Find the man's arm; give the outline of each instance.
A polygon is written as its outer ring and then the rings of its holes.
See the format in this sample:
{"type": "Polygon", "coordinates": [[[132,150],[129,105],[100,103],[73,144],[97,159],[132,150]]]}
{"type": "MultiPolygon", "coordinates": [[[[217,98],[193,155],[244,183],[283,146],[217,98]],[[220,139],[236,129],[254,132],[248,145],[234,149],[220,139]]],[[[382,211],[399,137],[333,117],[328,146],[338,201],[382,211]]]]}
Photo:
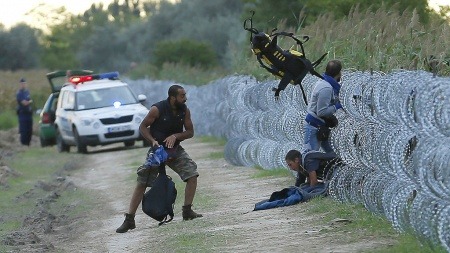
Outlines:
{"type": "Polygon", "coordinates": [[[331,116],[332,115],[336,112],[336,108],[334,105],[330,105],[331,100],[333,95],[333,90],[330,86],[330,88],[323,88],[318,92],[317,103],[317,115],[322,118],[331,116]]]}
{"type": "Polygon", "coordinates": [[[31,104],[33,101],[34,100],[22,100],[21,103],[23,106],[27,106],[31,104]]]}
{"type": "Polygon", "coordinates": [[[300,185],[306,181],[307,177],[302,173],[301,172],[297,172],[296,183],[295,181],[295,186],[299,187],[300,185]]]}
{"type": "Polygon", "coordinates": [[[309,178],[308,176],[309,180],[310,186],[314,186],[318,184],[318,181],[316,171],[311,171],[313,172],[309,172],[309,178]]]}
{"type": "Polygon", "coordinates": [[[156,141],[150,133],[149,128],[153,123],[155,119],[159,117],[159,111],[157,107],[156,106],[152,106],[144,119],[141,123],[139,127],[139,130],[142,136],[150,143],[151,143],[152,148],[154,146],[159,146],[158,142],[156,141]]]}
{"type": "Polygon", "coordinates": [[[190,111],[187,107],[186,111],[184,123],[184,128],[185,130],[183,132],[174,134],[168,137],[164,140],[168,148],[172,148],[175,143],[177,140],[182,141],[186,139],[192,138],[194,135],[194,130],[193,123],[191,119],[190,111]]]}
{"type": "Polygon", "coordinates": [[[23,92],[22,94],[17,94],[16,99],[21,105],[26,106],[30,105],[33,101],[34,100],[27,100],[25,96],[23,94],[22,96],[23,92]]]}

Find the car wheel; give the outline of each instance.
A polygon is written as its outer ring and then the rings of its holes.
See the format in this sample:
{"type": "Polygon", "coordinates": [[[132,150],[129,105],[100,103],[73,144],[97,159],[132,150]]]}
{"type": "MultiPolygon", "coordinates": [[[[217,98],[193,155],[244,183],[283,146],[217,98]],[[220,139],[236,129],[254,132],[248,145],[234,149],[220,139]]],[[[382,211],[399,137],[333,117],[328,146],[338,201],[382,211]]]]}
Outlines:
{"type": "Polygon", "coordinates": [[[74,127],[73,131],[75,139],[77,150],[78,153],[83,153],[83,154],[87,153],[87,145],[83,143],[80,139],[79,134],[76,128],[74,127]]]}
{"type": "Polygon", "coordinates": [[[57,151],[61,153],[62,152],[70,152],[70,146],[66,144],[62,138],[62,137],[58,129],[56,129],[56,141],[57,151]]]}
{"type": "Polygon", "coordinates": [[[126,147],[131,147],[135,145],[135,141],[133,140],[131,141],[125,141],[124,144],[126,147]]]}

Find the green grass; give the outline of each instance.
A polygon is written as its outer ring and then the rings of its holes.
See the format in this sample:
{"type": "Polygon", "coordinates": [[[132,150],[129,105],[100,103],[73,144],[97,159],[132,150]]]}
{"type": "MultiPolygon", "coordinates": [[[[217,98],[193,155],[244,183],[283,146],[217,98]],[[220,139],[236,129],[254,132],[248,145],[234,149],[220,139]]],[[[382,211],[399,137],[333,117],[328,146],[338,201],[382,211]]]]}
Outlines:
{"type": "Polygon", "coordinates": [[[63,191],[59,199],[51,205],[52,212],[56,215],[65,215],[71,217],[79,216],[84,214],[90,210],[91,210],[91,207],[95,206],[95,198],[92,197],[92,193],[88,191],[84,190],[78,187],[76,191],[63,191]]]}
{"type": "Polygon", "coordinates": [[[211,234],[210,234],[203,231],[199,232],[186,234],[179,234],[172,239],[174,240],[170,242],[175,252],[179,253],[184,252],[188,253],[189,252],[214,252],[213,247],[221,245],[225,245],[225,242],[223,238],[219,238],[211,234]]]}
{"type": "Polygon", "coordinates": [[[292,172],[284,168],[277,168],[269,170],[266,170],[258,166],[254,166],[257,170],[255,173],[252,177],[253,178],[258,178],[277,177],[281,177],[292,178],[292,172]]]}
{"type": "Polygon", "coordinates": [[[408,253],[412,252],[429,253],[446,253],[447,251],[441,246],[432,245],[428,240],[428,242],[424,239],[420,240],[419,241],[417,237],[410,233],[404,233],[397,236],[398,243],[390,247],[383,248],[372,251],[369,251],[369,253],[408,253]]]}
{"type": "Polygon", "coordinates": [[[208,159],[216,160],[219,159],[224,158],[224,153],[223,151],[219,151],[217,152],[213,152],[209,153],[207,157],[208,157],[208,159]]]}
{"type": "Polygon", "coordinates": [[[337,218],[347,219],[352,222],[345,227],[355,229],[359,229],[363,228],[366,231],[377,236],[382,236],[386,233],[395,234],[395,232],[391,225],[384,217],[370,213],[365,209],[363,205],[359,204],[358,205],[345,203],[347,204],[340,203],[330,198],[315,198],[308,202],[308,206],[307,210],[309,214],[320,213],[324,215],[322,219],[324,223],[328,223],[337,218]]]}
{"type": "Polygon", "coordinates": [[[159,247],[155,247],[155,245],[150,243],[144,248],[153,247],[152,252],[175,252],[179,253],[184,252],[188,253],[191,252],[217,252],[216,248],[225,246],[228,244],[232,243],[236,235],[232,234],[223,234],[223,231],[214,231],[214,229],[217,225],[214,221],[203,219],[198,219],[194,222],[176,221],[167,226],[162,226],[158,228],[165,235],[170,235],[170,239],[165,240],[163,244],[162,243],[163,248],[159,247]]]}
{"type": "Polygon", "coordinates": [[[214,160],[223,159],[224,157],[224,153],[223,148],[226,144],[227,140],[224,138],[219,138],[212,136],[199,136],[201,137],[196,137],[196,139],[203,143],[207,143],[211,144],[216,147],[220,147],[221,149],[221,151],[214,151],[207,154],[206,158],[214,160]]]}
{"type": "Polygon", "coordinates": [[[212,136],[199,136],[201,137],[196,137],[200,142],[214,144],[212,145],[219,146],[225,146],[227,142],[228,141],[224,138],[220,138],[212,136]]]}
{"type": "MultiPolygon", "coordinates": [[[[62,153],[57,155],[55,148],[31,148],[17,154],[13,159],[4,161],[7,166],[22,174],[17,177],[9,177],[7,181],[8,186],[0,189],[0,205],[1,215],[6,222],[0,222],[0,238],[20,228],[25,217],[31,215],[35,212],[37,200],[45,198],[49,193],[40,188],[34,187],[38,181],[47,182],[51,182],[54,177],[58,175],[63,175],[63,168],[70,170],[78,168],[78,164],[72,161],[73,157],[69,154],[62,153]]],[[[64,215],[73,216],[81,213],[87,211],[89,203],[93,203],[92,196],[80,189],[75,191],[64,191],[61,196],[57,201],[49,205],[48,211],[55,215],[64,215]]],[[[4,251],[6,246],[0,246],[0,251],[4,251]]]]}
{"type": "MultiPolygon", "coordinates": [[[[217,204],[215,201],[214,195],[210,192],[204,189],[202,189],[202,193],[201,194],[197,194],[195,195],[193,203],[195,209],[200,209],[204,210],[207,209],[211,209],[217,206],[217,204]]],[[[169,169],[170,171],[167,172],[169,176],[171,176],[175,184],[177,191],[177,197],[175,203],[175,208],[178,209],[173,212],[180,211],[182,206],[184,205],[184,195],[186,183],[182,181],[178,175],[174,172],[169,169]]],[[[198,193],[198,190],[199,186],[197,186],[197,193],[198,193]]]]}
{"type": "Polygon", "coordinates": [[[12,110],[4,110],[6,111],[0,112],[0,130],[7,130],[12,128],[17,127],[18,123],[17,114],[12,110]]]}
{"type": "Polygon", "coordinates": [[[368,252],[377,253],[384,253],[393,252],[391,253],[403,252],[407,253],[412,252],[425,252],[429,253],[436,252],[446,252],[443,248],[432,245],[429,240],[422,238],[418,238],[412,231],[401,233],[395,230],[389,221],[384,217],[379,215],[373,214],[366,210],[362,204],[358,204],[340,203],[330,198],[316,198],[304,204],[307,214],[311,214],[320,215],[324,224],[329,224],[335,219],[345,219],[351,221],[345,225],[337,226],[331,230],[324,230],[323,233],[340,232],[344,233],[352,231],[352,242],[356,242],[360,239],[370,237],[392,239],[397,242],[390,246],[368,252]]]}
{"type": "Polygon", "coordinates": [[[34,102],[32,107],[35,109],[42,108],[51,91],[50,85],[46,77],[46,73],[51,72],[46,70],[18,70],[13,72],[9,71],[0,71],[0,78],[2,81],[2,87],[0,91],[0,97],[3,97],[0,101],[0,106],[1,110],[15,110],[17,104],[16,99],[16,93],[19,88],[19,81],[22,77],[26,78],[30,94],[34,102]]]}

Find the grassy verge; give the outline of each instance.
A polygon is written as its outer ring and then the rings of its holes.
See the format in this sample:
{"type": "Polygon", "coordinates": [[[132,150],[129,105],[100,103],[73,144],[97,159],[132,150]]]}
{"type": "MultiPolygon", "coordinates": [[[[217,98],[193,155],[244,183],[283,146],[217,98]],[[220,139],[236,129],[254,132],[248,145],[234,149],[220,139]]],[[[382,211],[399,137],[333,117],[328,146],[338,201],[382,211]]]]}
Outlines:
{"type": "Polygon", "coordinates": [[[216,146],[225,146],[225,145],[227,142],[228,141],[224,138],[219,138],[211,136],[201,136],[196,138],[201,142],[208,143],[212,144],[216,146]]]}
{"type": "Polygon", "coordinates": [[[224,138],[218,138],[210,136],[201,136],[197,138],[200,142],[212,144],[214,146],[220,148],[220,151],[212,151],[206,155],[206,158],[209,159],[214,160],[223,159],[224,157],[224,147],[226,143],[226,139],[224,138]]]}
{"type": "MultiPolygon", "coordinates": [[[[2,162],[20,174],[20,176],[8,178],[6,186],[0,189],[0,236],[2,239],[7,235],[14,231],[21,229],[26,218],[38,213],[37,201],[41,201],[49,195],[49,191],[43,187],[35,187],[39,184],[46,184],[51,185],[53,180],[57,177],[62,177],[68,171],[73,170],[78,168],[78,164],[73,162],[73,157],[69,154],[62,153],[57,155],[55,148],[31,148],[23,152],[19,153],[13,158],[2,162]]],[[[92,196],[80,189],[74,190],[61,191],[58,200],[50,203],[45,207],[48,212],[58,217],[64,215],[65,219],[69,220],[88,211],[87,207],[94,202],[92,196]]],[[[10,246],[0,244],[0,252],[6,252],[11,250],[10,246]]]]}
{"type": "Polygon", "coordinates": [[[34,102],[33,107],[35,110],[41,108],[43,106],[51,91],[50,85],[46,77],[47,70],[19,70],[14,72],[8,71],[0,71],[0,77],[2,81],[2,88],[0,91],[0,96],[3,98],[0,101],[0,106],[1,110],[5,109],[10,110],[15,110],[17,102],[16,101],[16,93],[19,88],[19,81],[22,77],[26,78],[30,94],[34,102]]]}
{"type": "Polygon", "coordinates": [[[362,204],[358,204],[340,203],[330,198],[315,198],[304,205],[306,211],[310,214],[320,214],[324,224],[330,224],[334,222],[336,224],[340,222],[345,225],[335,225],[332,230],[323,229],[322,233],[353,233],[350,243],[359,241],[359,239],[370,237],[392,239],[396,241],[393,245],[371,251],[373,253],[381,253],[390,252],[394,253],[403,252],[405,253],[410,252],[446,252],[442,247],[434,246],[426,239],[416,237],[413,232],[400,233],[394,229],[389,221],[383,216],[373,214],[367,211],[362,204]],[[337,219],[343,219],[340,221],[334,221],[337,219]]]}
{"type": "Polygon", "coordinates": [[[293,173],[284,168],[277,168],[270,170],[266,170],[259,166],[255,166],[255,167],[257,170],[255,174],[254,173],[253,178],[258,178],[277,177],[287,177],[292,178],[293,173]]]}
{"type": "Polygon", "coordinates": [[[15,112],[15,111],[8,109],[10,110],[7,110],[0,112],[0,130],[7,130],[18,126],[18,122],[16,113],[15,112]]]}

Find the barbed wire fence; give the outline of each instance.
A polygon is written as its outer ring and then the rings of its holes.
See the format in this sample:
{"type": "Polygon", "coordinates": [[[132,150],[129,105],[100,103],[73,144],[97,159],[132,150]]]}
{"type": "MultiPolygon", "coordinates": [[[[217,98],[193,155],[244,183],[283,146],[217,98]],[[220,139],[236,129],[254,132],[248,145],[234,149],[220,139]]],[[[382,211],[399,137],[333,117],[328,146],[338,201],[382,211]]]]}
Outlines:
{"type": "MultiPolygon", "coordinates": [[[[332,130],[331,143],[335,151],[344,162],[336,167],[329,191],[332,198],[343,203],[361,203],[371,212],[385,216],[398,231],[414,230],[421,238],[426,238],[450,251],[450,78],[436,76],[424,71],[409,71],[399,70],[388,73],[347,70],[343,73],[340,99],[345,110],[339,110],[336,115],[340,124],[332,130]]],[[[225,159],[231,164],[241,166],[259,166],[265,169],[288,168],[284,158],[287,152],[292,149],[302,150],[304,119],[306,115],[306,106],[298,86],[289,85],[285,91],[280,93],[280,100],[275,100],[272,88],[277,86],[278,81],[257,82],[253,77],[234,75],[197,87],[183,84],[188,94],[188,102],[197,135],[207,135],[226,138],[225,159]]],[[[167,81],[127,80],[136,93],[148,95],[147,106],[166,98],[168,87],[174,83],[167,81]]],[[[317,78],[309,75],[301,82],[307,94],[311,93],[317,78]]]]}

